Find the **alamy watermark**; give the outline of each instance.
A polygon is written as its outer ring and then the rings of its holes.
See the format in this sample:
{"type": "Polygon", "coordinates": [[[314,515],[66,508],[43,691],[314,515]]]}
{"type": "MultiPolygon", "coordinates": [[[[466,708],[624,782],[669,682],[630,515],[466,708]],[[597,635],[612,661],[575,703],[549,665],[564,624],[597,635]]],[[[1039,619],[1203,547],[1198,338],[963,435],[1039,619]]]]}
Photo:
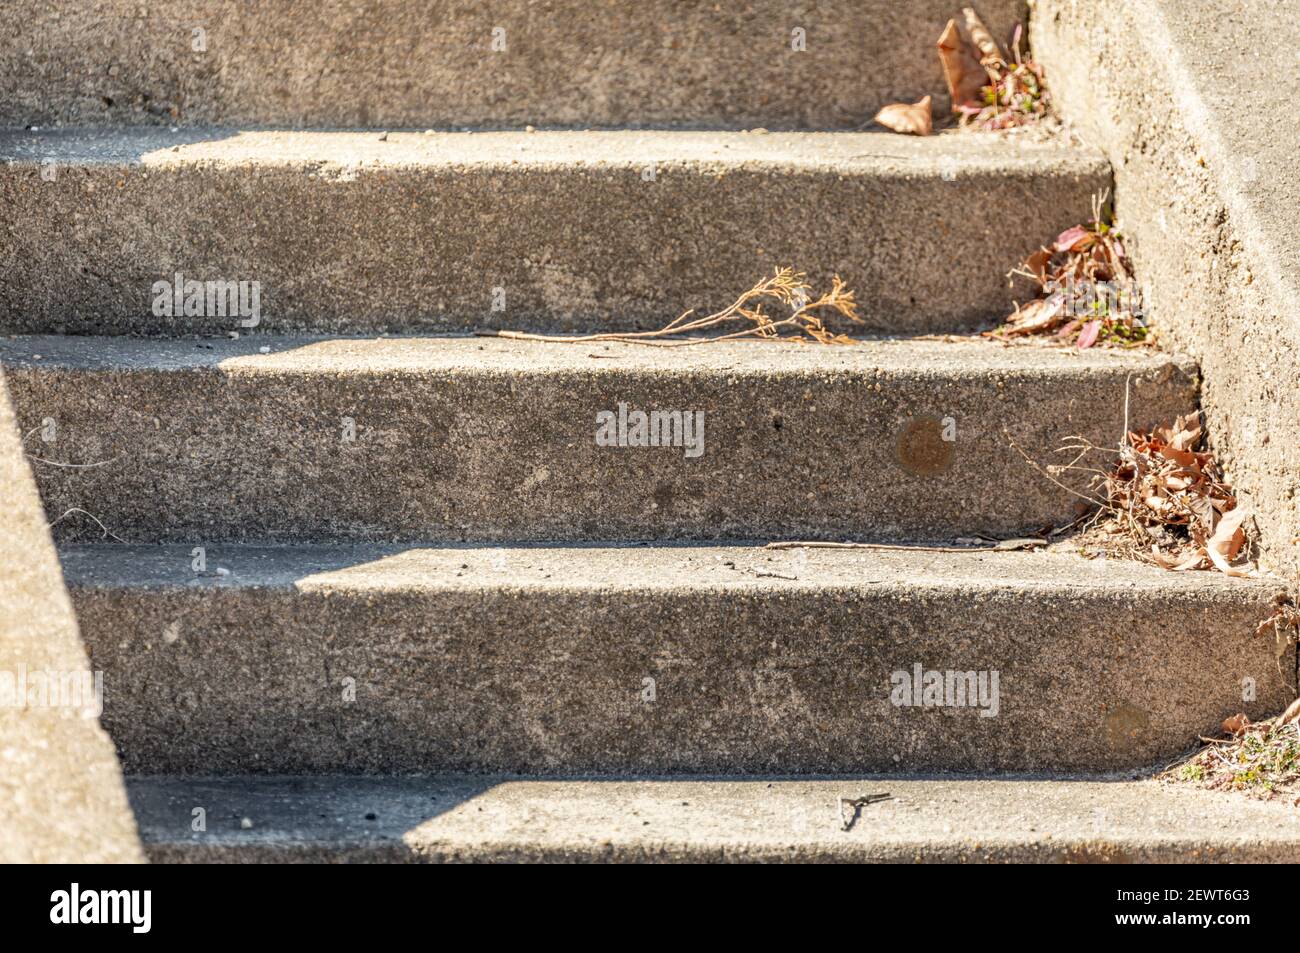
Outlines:
{"type": "Polygon", "coordinates": [[[80,712],[85,717],[99,717],[103,711],[103,672],[84,670],[60,671],[28,670],[25,665],[19,665],[17,671],[0,670],[0,708],[36,709],[51,708],[65,708],[80,712]]]}
{"type": "Polygon", "coordinates": [[[999,670],[926,670],[921,663],[915,663],[910,671],[902,670],[894,671],[890,677],[891,688],[890,703],[896,707],[971,707],[980,709],[980,717],[997,717],[1000,709],[999,670]]]}
{"type": "Polygon", "coordinates": [[[1060,294],[1062,301],[1062,312],[1070,317],[1084,320],[1126,314],[1130,315],[1142,326],[1145,322],[1145,294],[1143,286],[1135,279],[1124,279],[1105,281],[1068,277],[1062,280],[1048,278],[1043,287],[1044,295],[1060,294]]]}
{"type": "Polygon", "coordinates": [[[648,412],[629,408],[628,404],[620,402],[616,411],[604,410],[597,412],[595,442],[598,447],[673,447],[683,449],[685,458],[692,459],[700,457],[704,451],[704,411],[652,410],[648,412]]]}
{"type": "Polygon", "coordinates": [[[153,283],[151,290],[153,296],[152,313],[158,317],[203,317],[214,318],[237,317],[239,326],[248,329],[257,327],[261,320],[261,293],[260,282],[247,280],[215,280],[201,281],[185,278],[182,273],[176,272],[171,281],[163,279],[153,283]]]}
{"type": "Polygon", "coordinates": [[[50,895],[51,908],[49,916],[50,922],[57,925],[89,924],[94,925],[117,924],[130,926],[133,932],[139,934],[148,933],[151,928],[151,890],[145,889],[100,890],[82,889],[79,883],[73,882],[68,890],[56,890],[50,895]]]}

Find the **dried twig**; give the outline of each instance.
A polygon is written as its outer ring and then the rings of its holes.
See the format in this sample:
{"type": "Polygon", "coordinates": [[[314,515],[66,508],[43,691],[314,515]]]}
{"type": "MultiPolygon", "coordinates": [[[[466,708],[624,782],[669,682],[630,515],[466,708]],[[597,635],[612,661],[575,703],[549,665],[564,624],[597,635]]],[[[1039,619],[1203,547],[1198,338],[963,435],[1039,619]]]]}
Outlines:
{"type": "Polygon", "coordinates": [[[892,795],[886,792],[863,795],[855,798],[840,797],[839,801],[841,822],[841,829],[847,832],[852,828],[860,816],[862,808],[871,804],[891,799],[892,795]]]}
{"type": "Polygon", "coordinates": [[[95,522],[102,529],[102,534],[101,538],[111,538],[119,542],[125,543],[125,540],[108,530],[104,523],[93,514],[79,507],[74,507],[65,511],[61,516],[47,524],[47,528],[51,528],[56,525],[69,516],[75,513],[83,514],[95,522]]]}
{"type": "Polygon", "coordinates": [[[767,543],[764,548],[778,550],[810,548],[835,549],[855,549],[932,552],[969,552],[992,551],[996,546],[979,547],[937,546],[856,542],[816,541],[780,541],[767,543]]]}
{"type": "MultiPolygon", "coordinates": [[[[24,455],[34,462],[61,468],[76,469],[84,469],[101,467],[115,462],[122,458],[121,454],[110,459],[88,463],[71,463],[52,460],[37,456],[24,449],[24,455]]],[[[35,433],[43,428],[37,427],[28,431],[21,439],[20,444],[25,446],[28,439],[35,433]]]]}
{"type": "Polygon", "coordinates": [[[813,299],[805,274],[789,268],[781,268],[745,292],[723,310],[701,317],[693,317],[695,311],[687,311],[660,329],[640,332],[607,332],[574,336],[552,335],[506,330],[476,331],[477,335],[553,343],[621,342],[663,347],[681,347],[744,338],[814,341],[825,344],[851,344],[855,341],[846,335],[828,330],[821,315],[832,314],[856,324],[862,324],[853,293],[837,275],[833,277],[831,290],[813,299]],[[684,336],[738,324],[745,325],[739,330],[715,336],[689,338],[684,336]],[[774,318],[765,312],[765,304],[775,303],[792,309],[787,316],[774,318]]]}

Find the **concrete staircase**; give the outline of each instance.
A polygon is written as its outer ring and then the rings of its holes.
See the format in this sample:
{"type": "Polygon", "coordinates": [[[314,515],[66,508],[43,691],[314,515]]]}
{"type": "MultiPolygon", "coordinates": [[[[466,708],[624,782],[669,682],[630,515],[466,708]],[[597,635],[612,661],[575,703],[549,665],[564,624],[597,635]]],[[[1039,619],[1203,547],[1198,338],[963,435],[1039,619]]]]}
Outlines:
{"type": "MultiPolygon", "coordinates": [[[[1062,142],[956,134],[921,140],[857,130],[882,102],[941,89],[929,47],[950,10],[941,3],[819,3],[799,17],[766,0],[730,14],[688,3],[666,18],[635,4],[503,3],[490,16],[449,3],[322,4],[308,21],[290,0],[201,11],[186,3],[101,3],[95,44],[68,2],[16,3],[30,12],[0,43],[3,133],[0,152],[0,357],[93,666],[105,672],[104,724],[118,746],[147,848],[157,860],[640,859],[1296,859],[1291,828],[1262,844],[1231,827],[1281,824],[1272,805],[1230,814],[1198,794],[1071,778],[1131,774],[1171,756],[1238,709],[1262,715],[1294,698],[1293,662],[1253,635],[1273,585],[1039,552],[960,551],[959,538],[1020,536],[1071,522],[1077,499],[1033,470],[1010,440],[1041,460],[1076,433],[1101,444],[1197,407],[1197,367],[1171,354],[1008,348],[957,335],[1000,318],[1011,303],[1003,275],[1040,242],[1084,218],[1110,173],[1100,155],[1062,142]],[[470,335],[474,329],[582,330],[655,328],[688,307],[719,308],[778,264],[850,281],[874,337],[849,348],[736,342],[670,350],[611,344],[549,345],[470,335]],[[600,447],[596,414],[622,407],[704,414],[699,446],[600,447]],[[155,283],[186,279],[260,282],[259,316],[159,313],[155,283]],[[963,704],[904,704],[927,671],[972,673],[963,704]],[[835,798],[892,788],[897,803],[842,830],[835,798]],[[764,549],[766,540],[886,540],[888,549],[764,549]],[[790,774],[860,778],[773,782],[790,774]]],[[[1018,3],[983,5],[999,28],[1017,18],[1018,3]]]]}

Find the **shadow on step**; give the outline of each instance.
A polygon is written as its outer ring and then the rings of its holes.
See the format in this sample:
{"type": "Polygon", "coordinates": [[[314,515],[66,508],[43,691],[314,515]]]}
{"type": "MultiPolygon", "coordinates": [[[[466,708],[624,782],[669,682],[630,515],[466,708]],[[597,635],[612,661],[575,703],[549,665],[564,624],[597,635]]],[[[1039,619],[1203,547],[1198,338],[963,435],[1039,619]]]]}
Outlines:
{"type": "Polygon", "coordinates": [[[147,853],[153,862],[441,862],[732,861],[1020,862],[1115,863],[1212,857],[1222,860],[1294,860],[1300,847],[1300,828],[1286,805],[1253,801],[1183,786],[1162,786],[1147,780],[1012,776],[741,778],[732,777],[536,779],[462,776],[390,778],[330,777],[132,778],[128,786],[147,853]]]}

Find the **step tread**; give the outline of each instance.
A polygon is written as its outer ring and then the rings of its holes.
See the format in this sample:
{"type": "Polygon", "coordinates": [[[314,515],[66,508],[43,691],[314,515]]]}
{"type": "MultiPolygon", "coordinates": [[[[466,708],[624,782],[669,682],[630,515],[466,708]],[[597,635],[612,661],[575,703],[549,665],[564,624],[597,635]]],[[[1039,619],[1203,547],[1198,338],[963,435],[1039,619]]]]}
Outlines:
{"type": "Polygon", "coordinates": [[[948,779],[848,778],[826,779],[666,779],[536,780],[483,776],[421,778],[237,777],[202,779],[128,777],[128,789],[146,849],[155,861],[351,860],[462,861],[815,860],[1013,862],[1230,861],[1300,861],[1300,818],[1289,804],[1138,780],[948,779]],[[842,830],[839,799],[886,792],[892,797],[865,806],[849,831],[842,830]],[[206,809],[207,831],[192,832],[193,808],[206,809]]]}
{"type": "Polygon", "coordinates": [[[755,164],[839,167],[859,173],[938,175],[942,173],[1104,175],[1110,170],[1101,152],[1057,138],[1038,139],[954,132],[927,137],[907,137],[881,131],[764,133],[654,130],[418,132],[199,129],[108,128],[32,130],[0,129],[0,161],[171,168],[190,166],[289,166],[323,170],[333,166],[372,169],[453,166],[549,166],[640,167],[649,162],[711,166],[755,164]]]}
{"type": "Polygon", "coordinates": [[[362,593],[438,589],[510,588],[600,590],[828,589],[859,586],[988,591],[1089,590],[1097,595],[1154,592],[1232,600],[1238,595],[1257,598],[1258,589],[1276,587],[1272,580],[1232,578],[1218,573],[1173,573],[1135,561],[1088,559],[1070,551],[934,552],[939,543],[918,543],[914,548],[773,550],[760,543],[729,544],[519,545],[302,546],[240,545],[207,547],[207,574],[194,573],[190,545],[63,544],[59,549],[67,584],[71,589],[294,589],[304,592],[362,593]]]}
{"type": "Polygon", "coordinates": [[[615,342],[561,344],[488,337],[443,336],[405,337],[254,336],[200,340],[46,335],[0,337],[0,362],[16,369],[52,368],[97,371],[133,371],[218,370],[227,374],[292,373],[309,374],[470,371],[486,373],[579,372],[605,375],[636,372],[720,373],[901,372],[947,377],[1008,373],[1067,377],[1097,372],[1158,371],[1163,368],[1193,368],[1191,362],[1170,353],[1151,350],[1075,349],[1003,345],[977,338],[863,338],[848,347],[778,342],[716,342],[686,347],[657,347],[615,342]]]}

